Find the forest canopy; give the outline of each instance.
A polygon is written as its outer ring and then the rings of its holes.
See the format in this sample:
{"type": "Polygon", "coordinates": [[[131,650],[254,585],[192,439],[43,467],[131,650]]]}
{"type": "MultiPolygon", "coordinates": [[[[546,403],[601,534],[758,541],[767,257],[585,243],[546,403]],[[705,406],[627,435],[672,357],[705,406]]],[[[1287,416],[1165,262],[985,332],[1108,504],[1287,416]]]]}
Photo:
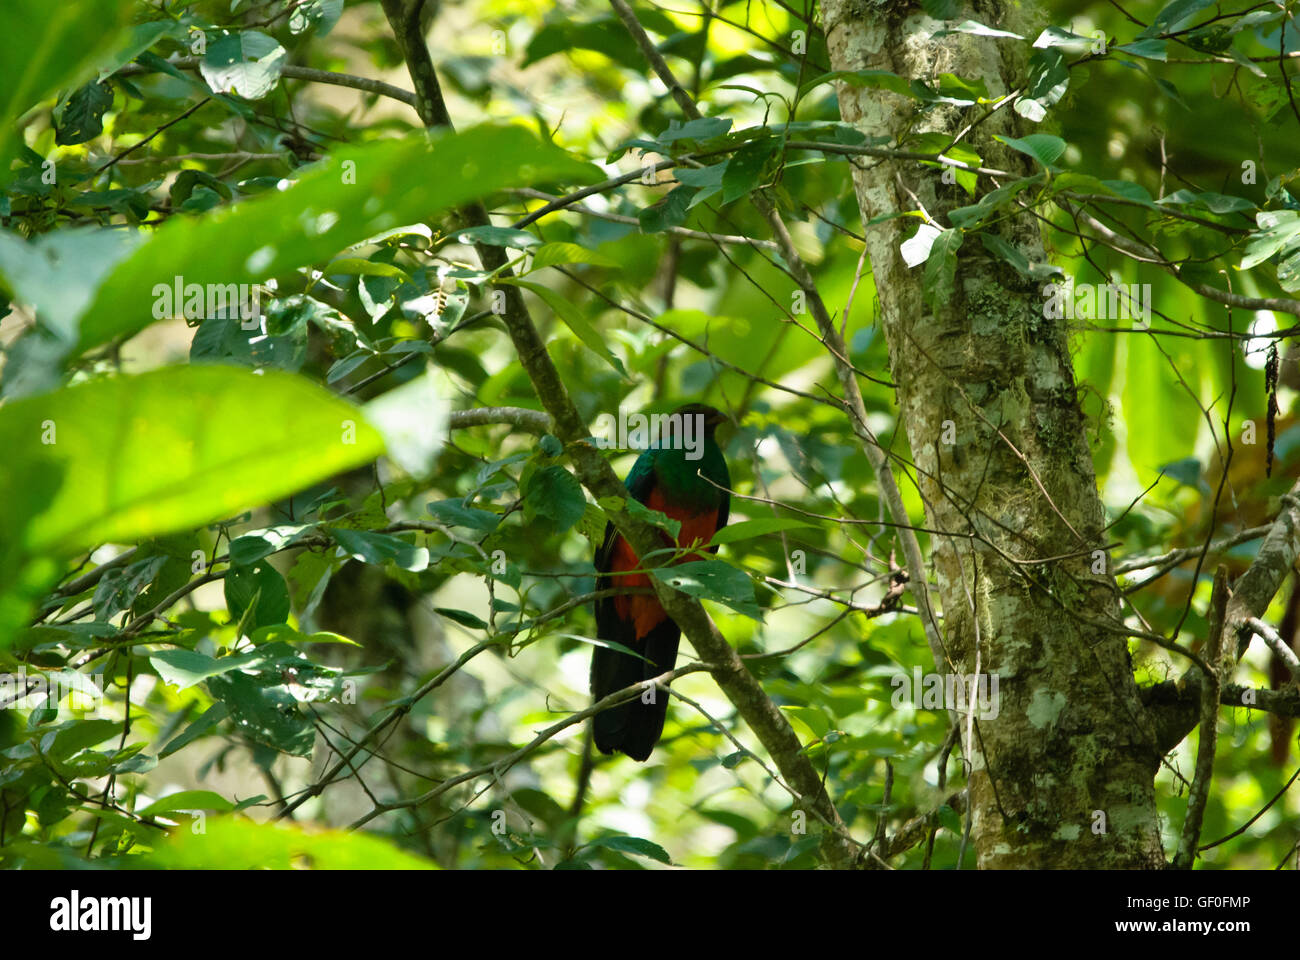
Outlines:
{"type": "Polygon", "coordinates": [[[1300,327],[1300,6],[1288,2],[686,2],[446,0],[5,0],[0,23],[0,351],[0,864],[7,868],[179,867],[735,869],[1053,867],[1299,868],[1300,427],[1295,336],[1300,327]],[[663,718],[644,759],[602,730],[652,704],[663,718]],[[682,408],[709,432],[697,434],[652,430],[682,408]]]}

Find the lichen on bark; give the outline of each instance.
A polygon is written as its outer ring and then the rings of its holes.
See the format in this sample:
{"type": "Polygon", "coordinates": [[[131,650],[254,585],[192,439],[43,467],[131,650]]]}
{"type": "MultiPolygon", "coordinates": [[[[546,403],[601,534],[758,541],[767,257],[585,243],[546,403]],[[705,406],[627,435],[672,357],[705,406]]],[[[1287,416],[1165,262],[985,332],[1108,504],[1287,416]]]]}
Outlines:
{"type": "MultiPolygon", "coordinates": [[[[1113,576],[1092,573],[1092,551],[1103,546],[1104,521],[1070,357],[1065,321],[1045,316],[1042,293],[968,236],[959,253],[954,295],[936,310],[925,307],[924,268],[907,269],[898,251],[915,219],[898,217],[868,228],[867,243],[904,431],[909,440],[930,527],[953,535],[931,537],[931,551],[945,617],[945,647],[959,671],[981,670],[999,675],[999,713],[982,719],[972,749],[973,838],[981,867],[1156,868],[1164,865],[1152,783],[1160,756],[1153,727],[1139,699],[1122,633],[1096,625],[1122,622],[1113,576]],[[941,443],[945,419],[955,424],[956,443],[941,443]]],[[[984,82],[993,97],[1023,85],[1025,45],[966,34],[932,37],[943,26],[914,5],[825,0],[822,15],[833,70],[888,70],[905,78],[932,81],[942,72],[984,82]]],[[[931,167],[906,160],[855,165],[854,184],[863,220],[921,205],[943,228],[950,210],[974,202],[931,167]]],[[[870,135],[898,137],[907,129],[955,135],[970,118],[944,104],[920,111],[917,103],[890,91],[838,85],[841,116],[870,135]]],[[[1029,159],[992,139],[1034,132],[1008,106],[991,114],[974,134],[984,163],[1023,177],[1033,173],[1029,159]]],[[[1032,36],[1028,9],[985,0],[964,7],[962,16],[1032,36]]],[[[999,223],[997,234],[1032,260],[1046,260],[1036,219],[1026,214],[999,223]]],[[[981,192],[995,186],[981,176],[981,192]]]]}

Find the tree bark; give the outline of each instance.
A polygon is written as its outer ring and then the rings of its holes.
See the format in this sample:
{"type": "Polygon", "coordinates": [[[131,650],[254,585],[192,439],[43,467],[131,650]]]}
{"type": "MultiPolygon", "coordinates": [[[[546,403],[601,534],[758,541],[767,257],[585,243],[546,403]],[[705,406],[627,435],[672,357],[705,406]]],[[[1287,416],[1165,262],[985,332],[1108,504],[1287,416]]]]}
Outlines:
{"type": "MultiPolygon", "coordinates": [[[[900,410],[926,505],[927,526],[954,534],[930,539],[944,617],[947,670],[991,673],[999,678],[999,712],[978,719],[970,737],[972,834],[980,868],[1163,868],[1153,781],[1161,751],[1133,680],[1113,574],[1092,572],[1106,526],[1077,395],[1064,321],[1045,318],[1040,284],[1027,282],[968,236],[959,254],[954,295],[937,311],[924,306],[924,266],[908,270],[898,250],[918,221],[901,217],[866,228],[866,237],[900,410]]],[[[923,14],[918,4],[823,0],[822,13],[833,70],[875,69],[933,83],[941,72],[984,81],[991,97],[1023,86],[1025,43],[960,34],[930,38],[943,24],[923,14]]],[[[857,163],[853,179],[863,221],[920,205],[944,228],[949,210],[975,202],[957,186],[944,183],[939,170],[909,160],[857,163]]],[[[919,113],[916,101],[885,91],[838,83],[841,115],[868,135],[899,137],[909,128],[955,136],[971,118],[946,104],[919,113]]],[[[991,138],[1035,132],[1007,104],[974,128],[973,144],[986,165],[1022,176],[1033,172],[1028,159],[991,138]]],[[[1025,6],[979,0],[963,7],[962,17],[1033,37],[1025,6]]],[[[1038,222],[1027,214],[998,225],[1000,236],[1035,261],[1045,260],[1038,222]]],[[[996,185],[981,175],[977,195],[996,185]]]]}

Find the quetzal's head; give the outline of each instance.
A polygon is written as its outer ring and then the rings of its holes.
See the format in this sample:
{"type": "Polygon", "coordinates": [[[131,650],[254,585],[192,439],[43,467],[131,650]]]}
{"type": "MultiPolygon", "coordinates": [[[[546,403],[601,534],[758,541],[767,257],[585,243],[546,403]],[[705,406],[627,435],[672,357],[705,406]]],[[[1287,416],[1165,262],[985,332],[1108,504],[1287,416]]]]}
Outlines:
{"type": "Polygon", "coordinates": [[[730,423],[730,418],[719,410],[709,405],[698,403],[691,403],[680,407],[673,411],[673,416],[680,416],[684,418],[688,416],[701,416],[704,429],[704,437],[713,438],[716,429],[720,424],[730,423]]]}

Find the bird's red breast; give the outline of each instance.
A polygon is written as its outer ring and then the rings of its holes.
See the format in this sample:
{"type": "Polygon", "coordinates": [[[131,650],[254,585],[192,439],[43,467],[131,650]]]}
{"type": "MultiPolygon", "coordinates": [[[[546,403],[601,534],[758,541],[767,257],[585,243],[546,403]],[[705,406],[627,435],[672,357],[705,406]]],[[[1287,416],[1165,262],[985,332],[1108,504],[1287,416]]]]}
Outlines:
{"type": "MultiPolygon", "coordinates": [[[[697,513],[688,508],[667,503],[658,489],[653,489],[645,503],[647,507],[681,523],[677,546],[687,546],[696,542],[702,545],[709,542],[716,531],[718,516],[716,508],[702,513],[697,513]]],[[[653,594],[614,597],[615,609],[620,619],[633,621],[637,638],[645,637],[659,623],[666,619],[667,615],[653,594]]],[[[620,535],[614,545],[611,556],[611,572],[617,574],[622,571],[635,570],[641,565],[639,559],[629,544],[620,535]]],[[[617,577],[613,585],[620,587],[650,587],[650,579],[646,573],[636,573],[617,577]]],[[[690,554],[678,562],[702,559],[698,554],[690,554]]]]}

